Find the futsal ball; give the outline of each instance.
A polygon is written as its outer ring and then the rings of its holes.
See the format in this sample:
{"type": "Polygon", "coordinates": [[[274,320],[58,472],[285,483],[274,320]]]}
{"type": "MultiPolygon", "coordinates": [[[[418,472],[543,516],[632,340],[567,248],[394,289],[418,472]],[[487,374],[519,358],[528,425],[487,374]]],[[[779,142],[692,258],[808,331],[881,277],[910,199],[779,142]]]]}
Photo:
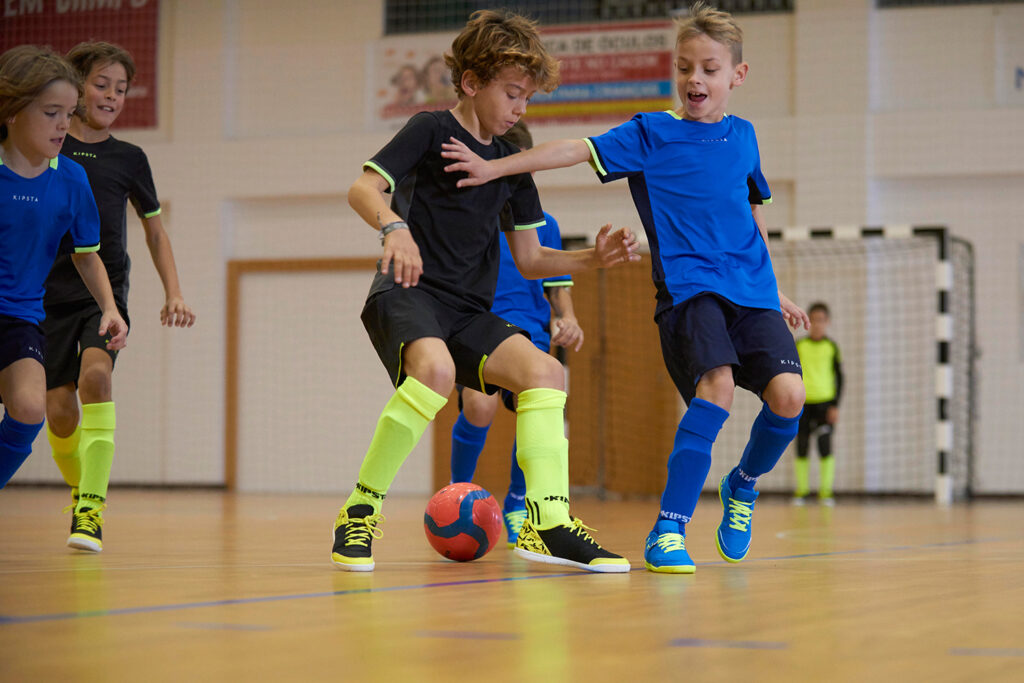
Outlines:
{"type": "Polygon", "coordinates": [[[473,483],[452,483],[438,491],[429,501],[424,514],[424,528],[428,541],[437,552],[448,559],[462,562],[478,559],[486,554],[498,542],[503,524],[501,508],[491,494],[473,483]]]}

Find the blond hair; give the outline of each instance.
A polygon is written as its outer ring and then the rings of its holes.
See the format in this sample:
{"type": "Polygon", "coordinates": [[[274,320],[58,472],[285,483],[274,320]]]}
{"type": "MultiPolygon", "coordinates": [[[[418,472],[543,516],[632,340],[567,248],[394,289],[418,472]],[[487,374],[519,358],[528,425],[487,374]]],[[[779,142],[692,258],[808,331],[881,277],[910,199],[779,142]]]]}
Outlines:
{"type": "Polygon", "coordinates": [[[463,74],[470,71],[474,74],[482,87],[493,80],[503,68],[513,65],[532,78],[543,92],[551,92],[560,82],[558,62],[548,53],[539,36],[536,22],[506,10],[478,10],[472,14],[468,23],[452,43],[451,54],[444,54],[445,63],[451,71],[451,78],[460,99],[465,96],[461,83],[463,74]]]}
{"type": "Polygon", "coordinates": [[[26,107],[34,100],[52,83],[59,80],[67,81],[76,88],[80,100],[84,92],[83,83],[76,70],[62,57],[49,48],[32,45],[22,45],[9,49],[0,56],[0,141],[6,140],[8,134],[7,127],[4,123],[26,107]]]}
{"type": "Polygon", "coordinates": [[[698,0],[691,7],[687,16],[677,20],[678,28],[676,42],[676,46],[704,34],[713,40],[726,46],[730,51],[734,66],[742,63],[742,48],[743,36],[742,31],[731,14],[713,7],[702,0],[698,0]]]}

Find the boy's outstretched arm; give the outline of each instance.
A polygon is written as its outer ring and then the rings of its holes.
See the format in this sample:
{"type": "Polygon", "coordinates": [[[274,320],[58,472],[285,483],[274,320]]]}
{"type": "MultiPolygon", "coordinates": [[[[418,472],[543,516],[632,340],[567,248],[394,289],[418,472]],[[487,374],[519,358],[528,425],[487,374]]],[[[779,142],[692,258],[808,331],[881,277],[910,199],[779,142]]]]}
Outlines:
{"type": "Polygon", "coordinates": [[[162,224],[162,220],[158,214],[142,220],[148,246],[154,265],[165,289],[165,303],[160,312],[160,323],[167,326],[190,327],[195,323],[196,315],[186,303],[181,292],[174,256],[169,238],[162,224]]]}
{"type": "Polygon", "coordinates": [[[449,142],[442,144],[442,157],[455,160],[444,168],[446,172],[466,172],[468,176],[456,182],[457,187],[467,187],[480,185],[497,178],[523,173],[571,166],[589,160],[591,156],[590,147],[583,139],[565,139],[547,142],[522,152],[490,161],[485,161],[471,150],[463,142],[451,137],[449,142]]]}
{"type": "Polygon", "coordinates": [[[597,268],[608,268],[619,264],[640,261],[640,255],[636,253],[638,246],[637,238],[628,227],[611,232],[611,224],[605,224],[595,238],[595,248],[570,251],[552,249],[541,245],[535,230],[509,231],[506,236],[515,264],[525,279],[536,279],[574,273],[597,268]]]}
{"type": "MultiPolygon", "coordinates": [[[[805,311],[790,300],[779,289],[778,294],[780,301],[780,308],[783,316],[786,322],[795,329],[802,326],[805,329],[809,329],[810,325],[808,316],[805,311]]],[[[751,209],[753,217],[767,248],[769,244],[768,236],[763,217],[761,205],[751,205],[751,209]]]]}
{"type": "Polygon", "coordinates": [[[72,261],[87,288],[101,308],[102,314],[98,332],[101,336],[109,333],[111,338],[106,345],[107,350],[118,350],[125,347],[128,327],[118,311],[105,267],[97,252],[71,254],[72,261]]]}
{"type": "MultiPolygon", "coordinates": [[[[376,171],[366,170],[350,188],[347,195],[349,204],[367,224],[379,231],[385,227],[394,223],[404,223],[404,219],[390,208],[384,197],[384,191],[390,187],[388,181],[376,171]]],[[[416,286],[422,273],[422,259],[417,245],[410,232],[406,229],[394,229],[386,235],[383,242],[384,252],[381,258],[381,274],[388,274],[389,264],[393,263],[394,282],[405,287],[416,286]]]]}

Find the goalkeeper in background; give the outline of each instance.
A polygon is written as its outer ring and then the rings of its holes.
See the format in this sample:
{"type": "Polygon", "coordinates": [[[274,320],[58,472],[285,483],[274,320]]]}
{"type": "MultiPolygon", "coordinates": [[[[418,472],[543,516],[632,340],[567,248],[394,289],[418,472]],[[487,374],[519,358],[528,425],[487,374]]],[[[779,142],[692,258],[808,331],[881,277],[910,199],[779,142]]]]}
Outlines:
{"type": "Polygon", "coordinates": [[[835,466],[832,447],[832,435],[838,419],[838,407],[843,381],[840,350],[837,344],[826,335],[830,320],[830,313],[827,305],[820,301],[812,304],[808,310],[810,325],[809,336],[798,340],[796,345],[802,367],[806,394],[806,402],[799,423],[796,441],[797,453],[795,460],[796,489],[793,500],[795,505],[803,505],[809,492],[809,445],[812,434],[818,432],[818,451],[820,458],[820,483],[818,494],[821,504],[829,506],[834,505],[833,488],[835,466]]]}

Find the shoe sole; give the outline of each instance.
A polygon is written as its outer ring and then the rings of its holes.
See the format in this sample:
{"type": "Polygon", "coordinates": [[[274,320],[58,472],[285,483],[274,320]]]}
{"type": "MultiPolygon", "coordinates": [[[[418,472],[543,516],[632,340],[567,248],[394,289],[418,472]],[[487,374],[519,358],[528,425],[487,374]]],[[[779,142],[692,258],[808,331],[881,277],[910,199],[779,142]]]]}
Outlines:
{"type": "Polygon", "coordinates": [[[599,573],[624,573],[629,572],[631,568],[628,562],[623,564],[585,564],[563,558],[532,552],[517,547],[512,551],[518,556],[527,560],[541,563],[573,567],[592,572],[599,573]]]}
{"type": "Polygon", "coordinates": [[[695,565],[675,565],[655,566],[648,562],[645,562],[645,566],[647,570],[655,573],[678,574],[695,574],[695,565]]]}
{"type": "MultiPolygon", "coordinates": [[[[749,545],[745,552],[737,558],[728,556],[723,549],[721,542],[720,533],[721,525],[724,524],[724,518],[723,521],[715,533],[716,547],[721,557],[728,562],[733,563],[739,563],[745,558],[749,551],[749,545]]],[[[719,498],[723,508],[723,517],[726,511],[727,506],[723,498],[722,491],[723,479],[720,483],[718,489],[719,498]]]]}
{"type": "MultiPolygon", "coordinates": [[[[344,557],[332,552],[332,564],[340,570],[354,572],[368,572],[373,571],[375,567],[375,563],[372,559],[372,557],[368,563],[357,564],[336,560],[335,557],[344,557]]],[[[334,528],[332,528],[332,544],[334,540],[334,528]]]]}
{"type": "Polygon", "coordinates": [[[102,551],[102,543],[95,540],[73,535],[68,538],[67,542],[67,546],[74,549],[83,550],[98,553],[102,551]]]}

